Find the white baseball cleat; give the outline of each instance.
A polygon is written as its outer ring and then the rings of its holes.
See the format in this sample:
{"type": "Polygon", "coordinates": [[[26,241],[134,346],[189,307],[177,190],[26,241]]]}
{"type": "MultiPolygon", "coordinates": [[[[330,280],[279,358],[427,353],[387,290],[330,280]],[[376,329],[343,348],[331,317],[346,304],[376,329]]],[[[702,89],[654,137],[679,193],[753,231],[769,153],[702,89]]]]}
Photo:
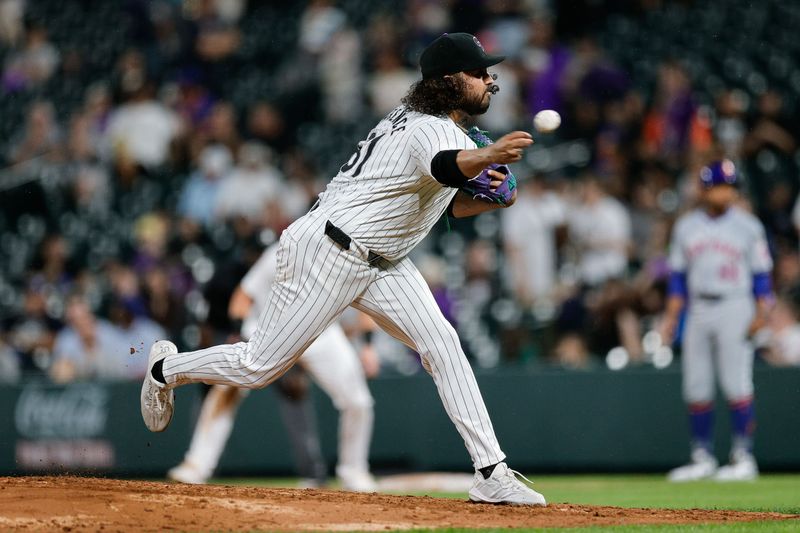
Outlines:
{"type": "Polygon", "coordinates": [[[167,478],[173,481],[188,484],[205,484],[209,480],[201,472],[190,463],[184,462],[170,469],[167,474],[167,478]]]}
{"type": "Polygon", "coordinates": [[[178,353],[177,347],[170,341],[162,340],[154,343],[149,353],[147,371],[143,381],[140,398],[141,413],[146,427],[153,432],[161,432],[168,426],[173,416],[174,408],[174,392],[164,384],[157,381],[152,377],[152,368],[155,363],[168,355],[178,353]]]}
{"type": "Polygon", "coordinates": [[[692,451],[691,458],[691,462],[686,465],[671,470],[668,474],[668,481],[673,482],[684,482],[695,481],[710,478],[717,472],[718,463],[715,457],[703,448],[697,448],[692,451]]]}
{"type": "Polygon", "coordinates": [[[377,484],[373,476],[368,471],[354,471],[350,470],[346,471],[338,471],[344,469],[337,469],[337,475],[340,483],[343,490],[357,492],[375,492],[377,489],[377,484]]]}
{"type": "Polygon", "coordinates": [[[751,453],[743,449],[735,450],[731,453],[730,463],[719,468],[714,477],[715,481],[725,482],[734,481],[749,481],[757,479],[759,475],[758,467],[755,459],[751,453]]]}
{"type": "Polygon", "coordinates": [[[528,479],[518,472],[511,469],[504,462],[496,465],[490,477],[485,479],[480,472],[476,472],[474,478],[472,486],[469,491],[469,499],[474,502],[495,503],[504,503],[518,505],[546,506],[546,501],[543,495],[533,490],[516,478],[517,474],[530,483],[528,479]]]}

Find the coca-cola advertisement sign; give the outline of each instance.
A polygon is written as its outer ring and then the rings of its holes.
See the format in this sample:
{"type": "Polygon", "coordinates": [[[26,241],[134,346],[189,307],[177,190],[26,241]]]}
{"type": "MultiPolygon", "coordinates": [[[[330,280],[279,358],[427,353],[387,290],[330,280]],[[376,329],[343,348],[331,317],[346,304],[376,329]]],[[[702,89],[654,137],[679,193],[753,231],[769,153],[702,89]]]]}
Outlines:
{"type": "Polygon", "coordinates": [[[17,432],[22,436],[30,439],[53,438],[65,438],[70,439],[96,437],[104,432],[108,413],[109,393],[104,386],[96,384],[77,384],[65,387],[51,387],[40,385],[30,385],[25,387],[18,398],[15,409],[15,423],[17,432]]]}

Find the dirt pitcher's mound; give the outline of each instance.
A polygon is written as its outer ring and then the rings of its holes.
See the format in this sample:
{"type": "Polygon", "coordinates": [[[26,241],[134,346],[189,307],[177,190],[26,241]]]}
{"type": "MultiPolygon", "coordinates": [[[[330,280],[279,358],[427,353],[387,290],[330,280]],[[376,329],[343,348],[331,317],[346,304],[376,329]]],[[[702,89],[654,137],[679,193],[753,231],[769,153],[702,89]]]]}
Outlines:
{"type": "Polygon", "coordinates": [[[798,515],[711,510],[628,509],[564,504],[552,504],[545,508],[498,506],[435,498],[351,493],[321,490],[276,489],[206,485],[194,486],[163,483],[75,477],[0,477],[0,530],[14,529],[66,531],[219,530],[327,530],[338,531],[452,527],[546,527],[625,524],[679,524],[765,520],[798,519],[798,515]]]}

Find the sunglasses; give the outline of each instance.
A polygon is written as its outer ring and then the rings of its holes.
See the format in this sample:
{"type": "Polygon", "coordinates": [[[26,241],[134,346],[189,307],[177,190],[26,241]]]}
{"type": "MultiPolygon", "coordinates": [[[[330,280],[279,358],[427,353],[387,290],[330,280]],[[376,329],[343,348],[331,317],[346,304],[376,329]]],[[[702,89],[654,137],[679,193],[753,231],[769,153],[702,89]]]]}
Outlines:
{"type": "Polygon", "coordinates": [[[493,80],[497,80],[497,73],[489,73],[487,69],[479,69],[467,71],[463,72],[468,76],[482,80],[488,77],[493,80]]]}

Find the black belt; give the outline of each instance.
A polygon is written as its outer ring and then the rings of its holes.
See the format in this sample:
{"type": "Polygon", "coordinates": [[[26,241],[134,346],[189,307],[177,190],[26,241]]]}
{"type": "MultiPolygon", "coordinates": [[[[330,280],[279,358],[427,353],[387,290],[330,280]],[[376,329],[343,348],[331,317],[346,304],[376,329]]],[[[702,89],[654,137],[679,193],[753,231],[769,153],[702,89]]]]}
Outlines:
{"type": "Polygon", "coordinates": [[[694,297],[701,300],[712,302],[716,302],[721,301],[725,296],[720,294],[702,293],[697,293],[694,297]]]}
{"type": "MultiPolygon", "coordinates": [[[[345,250],[349,250],[353,239],[329,221],[326,221],[324,233],[329,237],[343,249],[345,250]]],[[[370,250],[367,259],[368,263],[373,264],[384,258],[378,254],[377,254],[370,250]]]]}

